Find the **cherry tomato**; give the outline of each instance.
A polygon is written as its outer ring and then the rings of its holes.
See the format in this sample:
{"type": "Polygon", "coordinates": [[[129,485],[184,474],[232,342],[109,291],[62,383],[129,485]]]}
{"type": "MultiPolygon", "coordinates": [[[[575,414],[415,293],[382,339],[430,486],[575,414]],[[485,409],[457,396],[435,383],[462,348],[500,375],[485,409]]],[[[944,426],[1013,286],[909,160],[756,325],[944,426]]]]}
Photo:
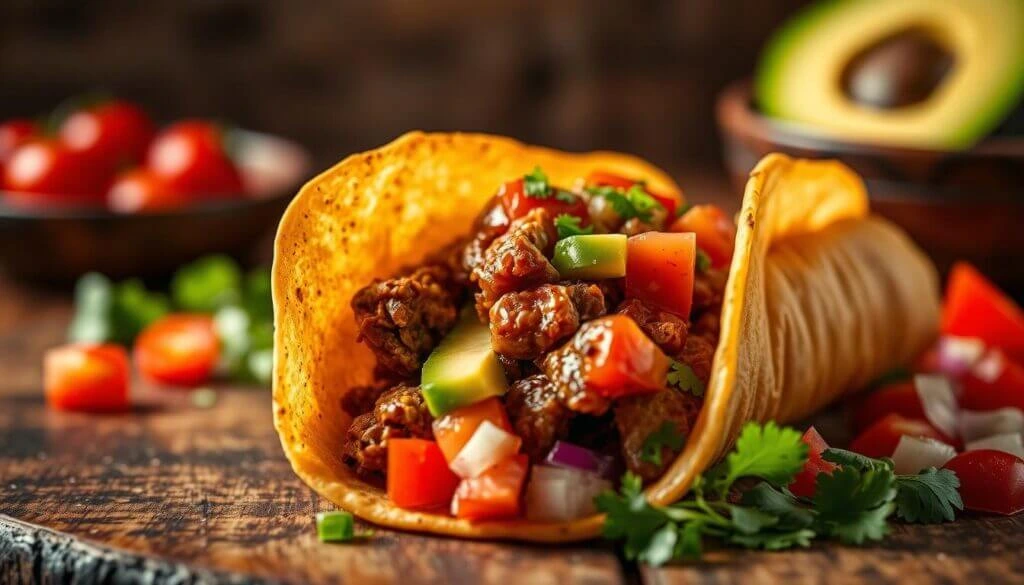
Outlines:
{"type": "Polygon", "coordinates": [[[977,450],[961,453],[948,462],[944,467],[955,472],[960,482],[959,491],[965,507],[970,510],[1006,515],[1012,515],[1024,510],[1024,460],[1012,454],[994,450],[977,450]]]}
{"type": "Polygon", "coordinates": [[[420,439],[403,439],[393,438],[388,441],[388,459],[387,492],[392,503],[401,508],[435,508],[449,506],[460,480],[450,469],[436,442],[420,439]]]}
{"type": "Polygon", "coordinates": [[[528,456],[520,454],[512,456],[495,465],[476,478],[466,479],[459,484],[452,502],[452,512],[456,517],[474,520],[482,520],[517,517],[520,513],[520,496],[529,468],[528,456]]]}
{"type": "Polygon", "coordinates": [[[3,166],[17,148],[31,139],[36,136],[38,130],[36,125],[33,121],[26,119],[13,119],[0,124],[0,171],[2,171],[3,166]]]}
{"type": "Polygon", "coordinates": [[[152,143],[147,156],[147,166],[163,179],[172,191],[193,196],[231,197],[243,195],[243,185],[240,173],[225,151],[222,131],[212,123],[195,120],[186,120],[175,124],[162,131],[152,143]]]}
{"type": "Polygon", "coordinates": [[[952,440],[944,435],[925,420],[905,418],[899,414],[892,413],[879,420],[856,437],[850,446],[851,450],[864,455],[875,458],[890,457],[895,450],[901,437],[905,435],[920,438],[929,438],[950,444],[954,444],[952,440]]]}
{"type": "Polygon", "coordinates": [[[831,474],[837,465],[822,459],[822,453],[830,447],[812,425],[804,434],[802,440],[808,447],[808,459],[802,470],[797,475],[789,486],[790,491],[797,496],[810,498],[814,495],[817,478],[820,473],[831,474]]]}
{"type": "Polygon", "coordinates": [[[511,434],[513,431],[503,404],[497,397],[493,397],[452,411],[434,421],[433,426],[434,437],[449,463],[454,459],[473,435],[482,422],[488,421],[511,434]]]}
{"type": "Polygon", "coordinates": [[[627,245],[626,298],[636,298],[650,303],[664,310],[689,319],[693,295],[696,253],[695,234],[648,232],[628,238],[627,245]]]}
{"type": "Polygon", "coordinates": [[[730,264],[734,249],[736,234],[736,227],[733,221],[720,209],[713,205],[695,205],[687,211],[671,225],[670,232],[692,232],[696,234],[697,246],[707,254],[711,261],[712,268],[725,268],[730,264]]]}
{"type": "Polygon", "coordinates": [[[121,175],[113,184],[107,194],[107,204],[110,209],[116,212],[125,214],[154,212],[180,208],[188,205],[190,201],[187,196],[172,191],[163,179],[151,170],[146,168],[136,168],[121,175]]]}
{"type": "Polygon", "coordinates": [[[155,133],[155,126],[147,114],[138,106],[129,102],[116,100],[100,103],[75,111],[63,121],[59,129],[60,138],[71,150],[85,155],[95,164],[105,165],[111,173],[126,165],[139,164],[143,159],[155,133]]]}
{"type": "MultiPolygon", "coordinates": [[[[587,176],[586,184],[594,186],[608,186],[627,190],[633,186],[642,182],[624,177],[611,173],[600,171],[596,171],[587,176]]],[[[678,197],[664,194],[651,190],[644,185],[644,190],[652,197],[662,205],[666,210],[668,219],[675,218],[680,201],[678,197]]]]}
{"type": "Polygon", "coordinates": [[[1011,360],[998,350],[990,350],[972,370],[961,379],[962,393],[960,400],[961,407],[968,410],[993,410],[1005,407],[1013,407],[1024,410],[1024,365],[1011,360]]]}
{"type": "Polygon", "coordinates": [[[895,413],[907,418],[925,420],[927,419],[913,380],[908,380],[887,385],[864,396],[855,410],[852,421],[854,430],[860,432],[890,414],[895,413]]]}
{"type": "Polygon", "coordinates": [[[73,344],[50,349],[44,355],[44,384],[46,399],[49,406],[61,410],[91,412],[113,412],[129,410],[129,368],[127,354],[122,346],[111,344],[73,344]]]}
{"type": "Polygon", "coordinates": [[[526,215],[533,209],[542,208],[547,210],[553,220],[559,215],[566,214],[579,217],[583,226],[588,225],[590,220],[586,202],[580,197],[570,192],[562,191],[545,198],[527,195],[524,189],[524,180],[520,178],[503,184],[499,189],[496,196],[501,201],[509,220],[514,220],[526,215]]]}
{"type": "Polygon", "coordinates": [[[169,315],[158,320],[145,329],[136,340],[134,354],[139,371],[145,377],[156,382],[180,386],[197,386],[209,380],[219,357],[219,344],[214,328],[213,319],[208,315],[180,313],[169,315]]]}
{"type": "Polygon", "coordinates": [[[1024,311],[972,266],[963,262],[955,264],[950,273],[941,320],[941,330],[944,334],[979,338],[989,346],[1003,349],[1012,360],[1024,363],[1024,311]]]}
{"type": "Polygon", "coordinates": [[[95,204],[102,201],[109,179],[103,171],[79,153],[74,152],[55,140],[39,139],[24,144],[13,153],[5,168],[4,187],[8,192],[8,200],[12,203],[23,206],[95,204]]]}
{"type": "Polygon", "coordinates": [[[656,392],[663,389],[671,360],[643,332],[632,318],[622,315],[611,315],[587,323],[590,344],[582,358],[585,362],[582,366],[583,377],[588,387],[604,397],[615,398],[635,394],[656,392]]]}

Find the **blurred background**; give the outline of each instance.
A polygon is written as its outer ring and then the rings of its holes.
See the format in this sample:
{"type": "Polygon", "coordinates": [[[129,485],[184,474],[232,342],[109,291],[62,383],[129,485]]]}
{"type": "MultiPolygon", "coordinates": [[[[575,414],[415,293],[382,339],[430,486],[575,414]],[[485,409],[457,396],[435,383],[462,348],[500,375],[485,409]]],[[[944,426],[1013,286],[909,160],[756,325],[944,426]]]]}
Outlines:
{"type": "Polygon", "coordinates": [[[145,105],[159,121],[186,115],[229,119],[238,125],[292,138],[309,148],[319,169],[352,152],[377,146],[410,129],[486,131],[508,135],[530,142],[573,150],[608,148],[637,154],[679,175],[697,170],[703,176],[720,168],[720,152],[713,113],[715,95],[730,81],[750,75],[764,40],[783,19],[804,3],[797,0],[655,0],[632,2],[570,0],[547,2],[448,0],[381,0],[370,2],[323,0],[93,0],[4,0],[0,5],[0,112],[7,116],[39,114],[69,96],[100,88],[145,105]]]}

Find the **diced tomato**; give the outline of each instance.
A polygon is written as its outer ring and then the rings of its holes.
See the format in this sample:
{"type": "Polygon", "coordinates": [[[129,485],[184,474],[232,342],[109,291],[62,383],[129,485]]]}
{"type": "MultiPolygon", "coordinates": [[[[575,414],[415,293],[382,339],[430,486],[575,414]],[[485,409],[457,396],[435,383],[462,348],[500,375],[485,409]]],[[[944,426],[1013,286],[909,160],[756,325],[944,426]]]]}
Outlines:
{"type": "Polygon", "coordinates": [[[414,509],[445,507],[449,505],[460,480],[449,468],[439,447],[436,442],[420,439],[401,439],[395,438],[388,441],[388,458],[387,493],[392,503],[399,507],[414,509]]]}
{"type": "Polygon", "coordinates": [[[124,165],[133,165],[141,162],[155,133],[156,127],[144,110],[136,104],[121,100],[112,100],[93,104],[75,111],[63,121],[58,131],[62,142],[72,150],[87,156],[93,164],[105,165],[111,174],[124,165]]]}
{"type": "Polygon", "coordinates": [[[194,386],[204,383],[210,379],[219,357],[219,344],[215,331],[212,317],[208,315],[180,313],[166,316],[153,323],[142,332],[136,340],[134,354],[140,373],[148,379],[162,383],[181,386],[194,386]]]}
{"type": "Polygon", "coordinates": [[[0,171],[2,171],[3,166],[11,155],[18,147],[32,139],[37,134],[38,130],[37,126],[32,120],[26,119],[11,119],[0,124],[0,171]]]}
{"type": "Polygon", "coordinates": [[[517,517],[520,513],[520,496],[529,468],[528,456],[520,454],[512,456],[497,464],[478,477],[464,480],[459,484],[452,501],[452,512],[456,517],[474,520],[485,520],[517,517]]]}
{"type": "MultiPolygon", "coordinates": [[[[592,173],[587,177],[586,184],[594,186],[609,186],[627,190],[633,186],[642,182],[637,180],[624,177],[607,172],[597,171],[592,173]]],[[[657,192],[652,190],[645,185],[643,185],[645,191],[666,209],[668,218],[675,218],[680,201],[677,197],[657,192]]]]}
{"type": "Polygon", "coordinates": [[[830,447],[812,425],[804,434],[802,440],[808,447],[808,459],[803,468],[789,485],[790,492],[798,496],[811,498],[814,494],[817,478],[820,473],[831,474],[837,465],[822,459],[822,453],[830,447]]]}
{"type": "Polygon", "coordinates": [[[648,232],[628,238],[627,246],[626,297],[643,300],[684,318],[689,318],[692,303],[696,253],[695,234],[648,232]]]}
{"type": "Polygon", "coordinates": [[[184,120],[175,123],[161,131],[153,140],[148,151],[146,166],[162,178],[173,192],[201,197],[227,198],[244,196],[243,178],[230,156],[225,144],[227,136],[220,126],[212,122],[200,120],[184,120]]]}
{"type": "Polygon", "coordinates": [[[564,191],[545,197],[530,196],[525,193],[523,180],[521,178],[504,183],[499,189],[496,195],[501,201],[509,220],[515,220],[526,215],[533,209],[542,208],[547,210],[553,220],[559,215],[566,214],[579,217],[583,226],[590,224],[590,218],[586,202],[580,197],[568,191],[564,191]]]}
{"type": "Polygon", "coordinates": [[[671,225],[670,231],[684,233],[691,232],[695,234],[697,246],[707,254],[711,261],[712,268],[725,268],[730,264],[734,249],[736,234],[736,227],[732,219],[727,216],[721,209],[713,205],[697,205],[692,207],[671,225]]]}
{"type": "Polygon", "coordinates": [[[944,435],[923,419],[909,419],[894,412],[877,421],[854,439],[850,446],[852,451],[875,458],[890,457],[895,450],[901,437],[905,435],[915,437],[933,439],[953,445],[954,441],[944,435]]]}
{"type": "Polygon", "coordinates": [[[122,346],[111,344],[72,344],[48,350],[44,357],[44,385],[47,402],[50,407],[61,410],[93,412],[112,412],[129,410],[129,368],[126,350],[122,346]]]}
{"type": "Polygon", "coordinates": [[[435,420],[433,424],[434,437],[448,462],[452,461],[458,454],[469,440],[482,422],[489,421],[496,426],[511,433],[512,428],[502,402],[496,397],[492,397],[462,408],[457,409],[435,420]]]}
{"type": "Polygon", "coordinates": [[[887,385],[864,396],[855,410],[852,420],[854,429],[857,433],[862,431],[889,414],[896,413],[906,418],[926,420],[926,416],[913,380],[908,380],[887,385]]]}
{"type": "Polygon", "coordinates": [[[965,509],[1005,515],[1012,515],[1024,510],[1024,460],[1012,454],[994,450],[977,450],[961,453],[947,463],[944,467],[955,472],[960,482],[959,490],[965,509]]]}
{"type": "Polygon", "coordinates": [[[111,187],[107,194],[107,203],[109,208],[118,213],[146,213],[162,211],[184,207],[192,201],[189,196],[174,192],[159,175],[146,168],[138,168],[126,172],[117,179],[111,187]]]}
{"type": "Polygon", "coordinates": [[[941,324],[941,333],[959,336],[981,338],[988,346],[1002,348],[1013,360],[1024,363],[1024,311],[972,266],[963,262],[955,264],[950,273],[942,315],[941,324]]]}
{"type": "Polygon", "coordinates": [[[1000,350],[991,350],[969,373],[962,378],[961,383],[963,389],[960,404],[964,409],[981,411],[998,409],[1004,407],[1014,407],[1024,410],[1024,364],[1009,360],[1000,350]]]}
{"type": "Polygon", "coordinates": [[[635,394],[656,392],[664,388],[670,360],[643,332],[634,320],[624,315],[612,315],[587,323],[588,335],[592,336],[584,357],[585,362],[582,368],[584,379],[588,387],[604,397],[613,398],[635,394]]]}

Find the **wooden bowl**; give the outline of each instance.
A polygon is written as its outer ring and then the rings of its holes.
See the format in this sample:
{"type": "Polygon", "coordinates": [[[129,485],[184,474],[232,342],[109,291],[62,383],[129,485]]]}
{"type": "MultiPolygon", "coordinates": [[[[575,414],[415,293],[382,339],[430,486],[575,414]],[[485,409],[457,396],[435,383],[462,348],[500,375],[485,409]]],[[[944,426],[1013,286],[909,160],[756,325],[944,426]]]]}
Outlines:
{"type": "Polygon", "coordinates": [[[224,253],[243,259],[256,243],[272,229],[311,168],[310,156],[301,146],[282,138],[254,132],[238,130],[236,157],[248,194],[246,198],[204,202],[177,210],[158,213],[122,215],[99,209],[46,208],[24,209],[4,205],[0,192],[0,264],[6,274],[33,281],[60,283],[68,282],[89,271],[98,271],[113,278],[138,277],[159,277],[169,274],[185,263],[207,254],[224,253]]]}
{"type": "Polygon", "coordinates": [[[749,172],[761,157],[774,151],[800,157],[838,159],[854,169],[866,180],[873,211],[899,224],[930,254],[943,272],[955,261],[961,259],[971,262],[1016,296],[1024,296],[1024,137],[994,137],[985,140],[969,150],[960,152],[903,148],[841,141],[818,134],[808,128],[767,118],[754,110],[750,82],[745,81],[732,84],[720,95],[717,105],[717,119],[722,134],[725,160],[737,192],[741,193],[749,172]]]}

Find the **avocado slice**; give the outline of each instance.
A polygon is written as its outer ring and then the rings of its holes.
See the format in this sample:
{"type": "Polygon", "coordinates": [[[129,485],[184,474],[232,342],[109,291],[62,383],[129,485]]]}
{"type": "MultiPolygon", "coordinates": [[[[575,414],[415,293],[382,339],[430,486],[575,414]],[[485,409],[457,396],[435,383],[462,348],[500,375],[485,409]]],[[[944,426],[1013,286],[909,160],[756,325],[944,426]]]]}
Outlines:
{"type": "Polygon", "coordinates": [[[1024,97],[1024,2],[1017,0],[905,0],[882,2],[871,0],[824,0],[799,13],[774,34],[767,45],[756,73],[755,96],[758,106],[769,116],[807,125],[825,135],[851,141],[923,148],[964,149],[997,128],[1024,97]],[[864,90],[874,89],[884,96],[877,101],[860,99],[848,86],[851,79],[864,90]],[[884,95],[908,87],[920,91],[922,82],[927,91],[910,99],[884,95]],[[865,63],[877,68],[866,70],[859,66],[865,63]],[[948,57],[948,68],[941,62],[948,57]]]}
{"type": "Polygon", "coordinates": [[[421,391],[428,408],[434,417],[441,416],[455,409],[481,401],[492,396],[504,395],[508,388],[508,381],[496,354],[491,347],[489,327],[480,322],[472,305],[464,308],[456,325],[443,339],[426,360],[422,370],[421,391]]]}
{"type": "Polygon", "coordinates": [[[623,277],[626,273],[626,260],[627,236],[623,234],[596,234],[569,236],[557,242],[552,259],[552,265],[556,268],[563,279],[606,279],[623,277]]]}

